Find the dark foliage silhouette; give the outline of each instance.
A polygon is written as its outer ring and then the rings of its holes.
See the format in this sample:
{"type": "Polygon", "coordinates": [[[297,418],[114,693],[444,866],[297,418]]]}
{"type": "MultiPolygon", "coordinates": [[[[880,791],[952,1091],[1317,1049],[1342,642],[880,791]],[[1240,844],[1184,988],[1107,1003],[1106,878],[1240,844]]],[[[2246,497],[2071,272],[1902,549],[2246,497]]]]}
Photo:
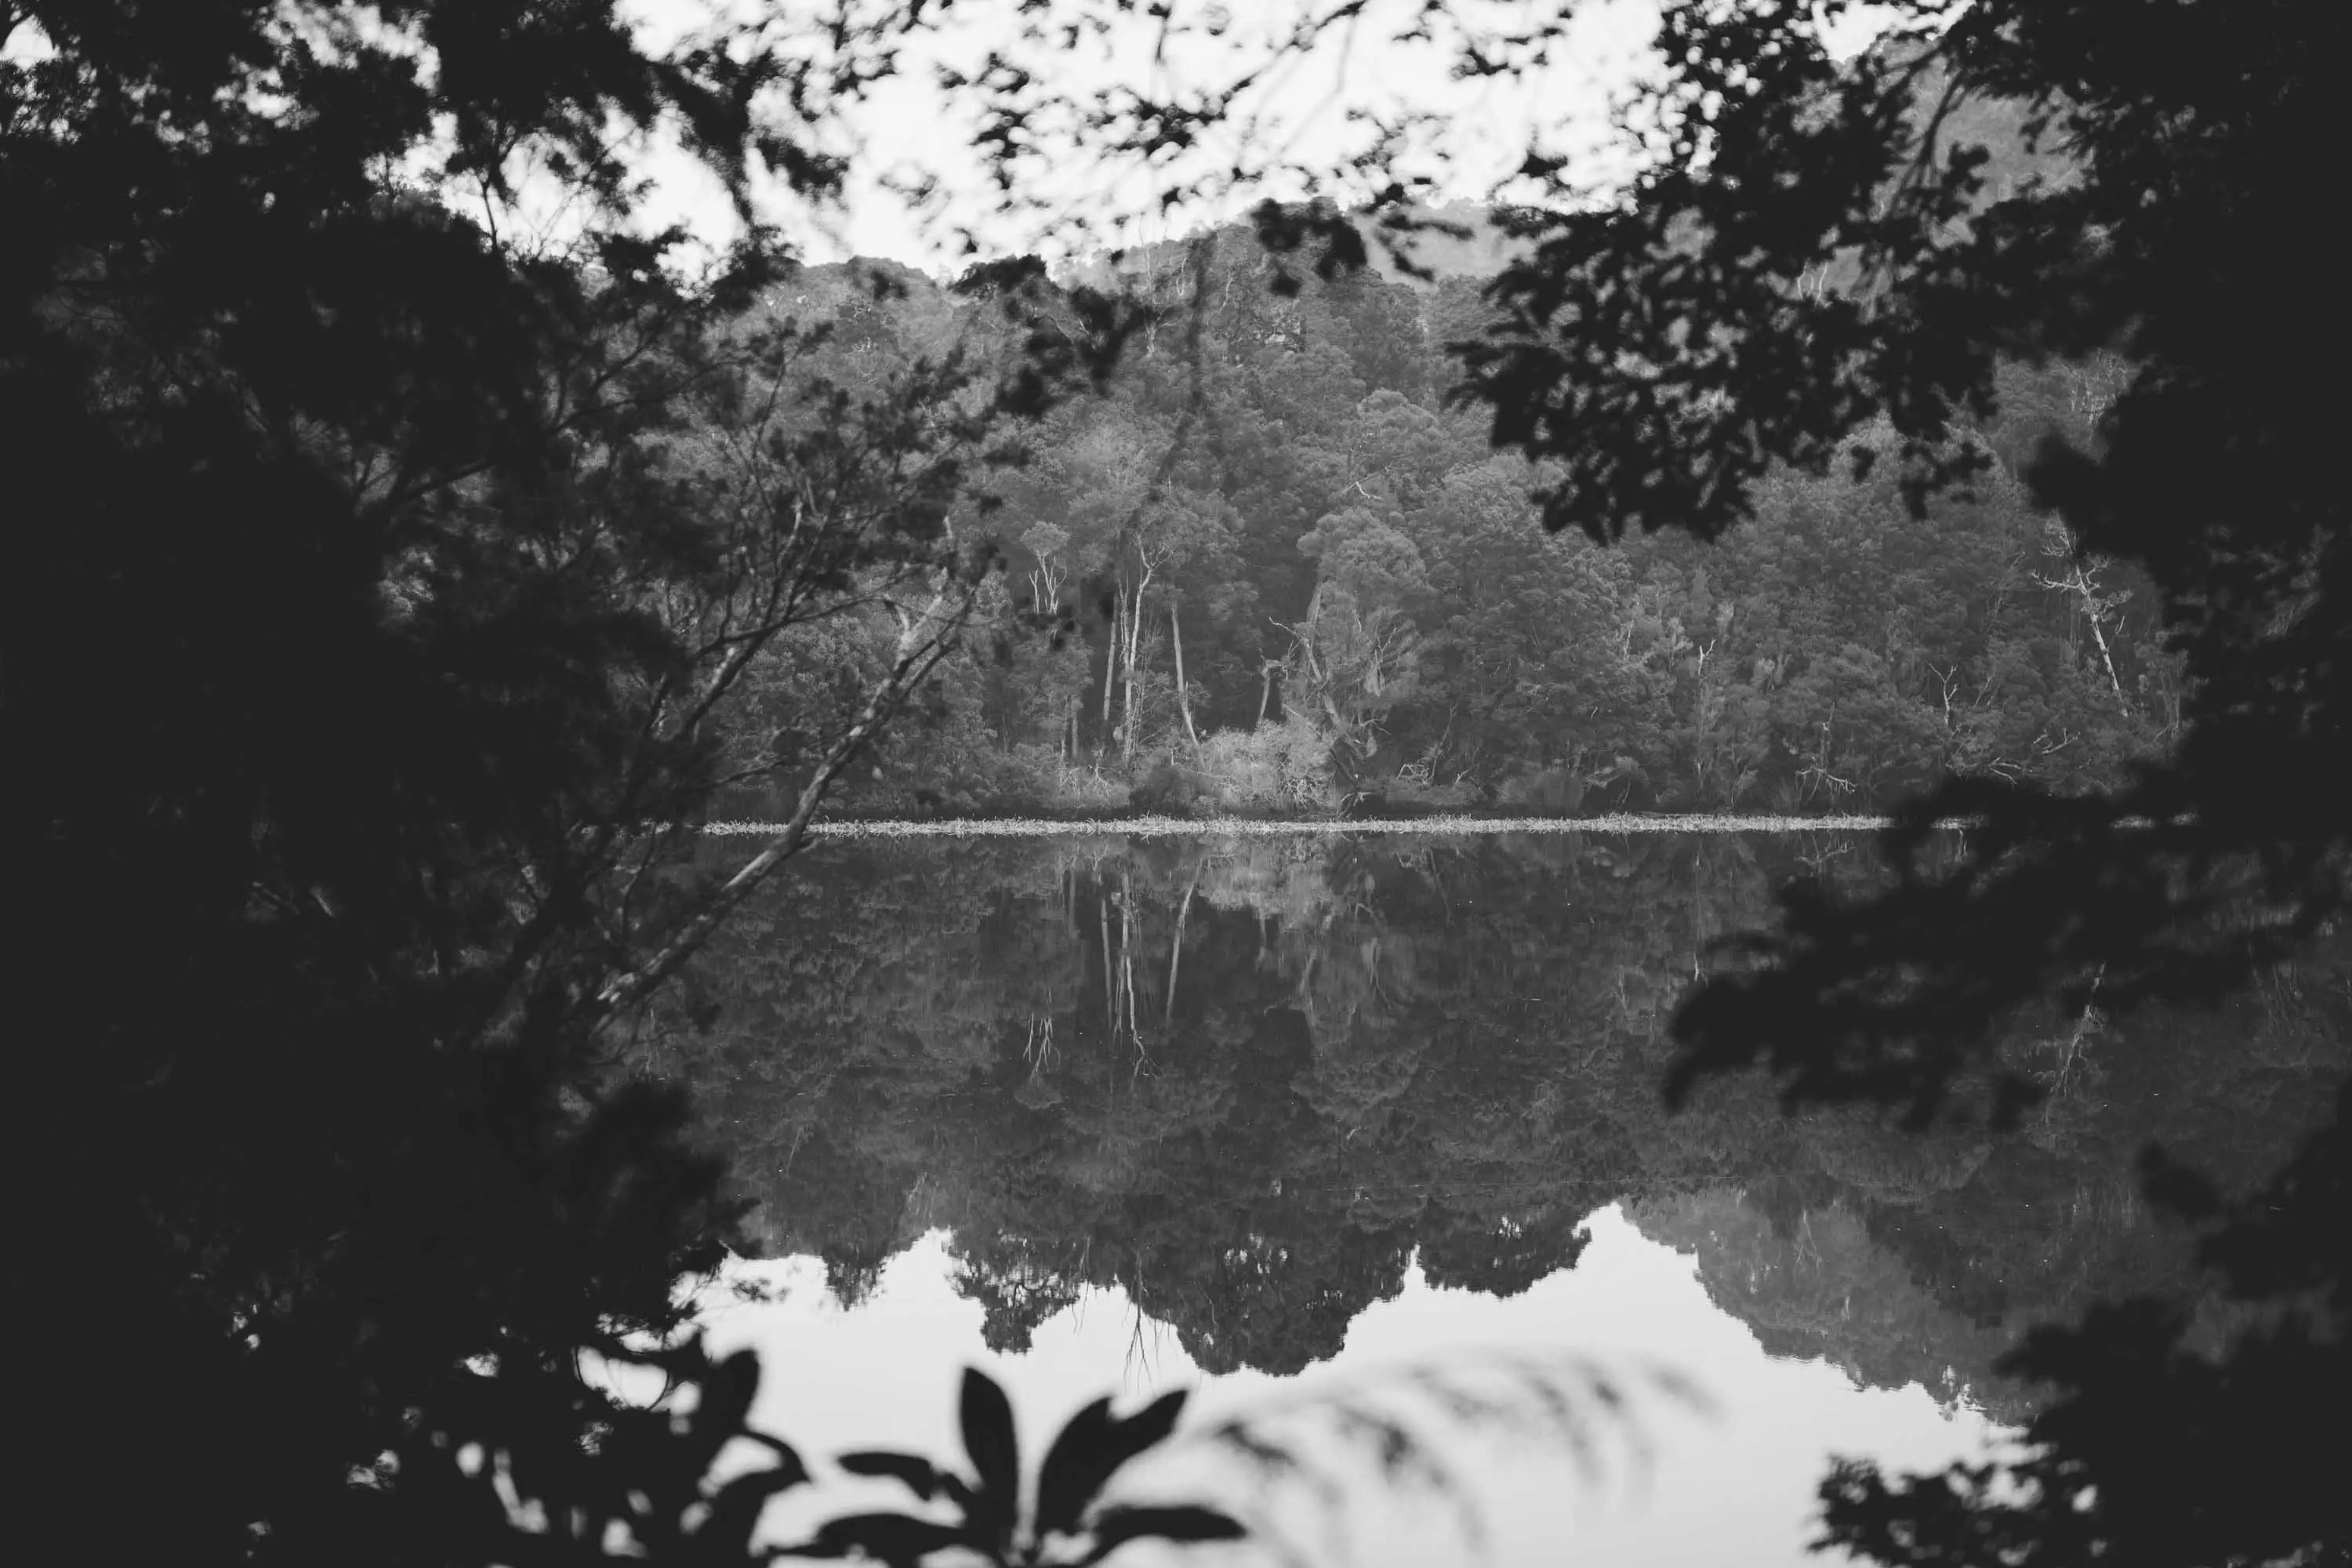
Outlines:
{"type": "Polygon", "coordinates": [[[1103,1398],[1076,1412],[1050,1444],[1028,1506],[1010,1405],[994,1381],[974,1369],[963,1379],[960,1411],[970,1474],[956,1474],[917,1454],[865,1450],[835,1458],[848,1473],[899,1482],[923,1509],[843,1515],[775,1554],[791,1557],[859,1557],[907,1568],[932,1561],[981,1561],[1013,1568],[1097,1563],[1135,1541],[1189,1545],[1250,1539],[1291,1563],[1317,1560],[1298,1524],[1262,1515],[1248,1525],[1223,1509],[1192,1502],[1121,1501],[1104,1493],[1132,1461],[1184,1447],[1220,1462],[1220,1492],[1263,1504],[1277,1494],[1313,1499],[1322,1557],[1345,1562],[1352,1553],[1348,1483],[1363,1476],[1452,1513],[1465,1548],[1482,1543],[1485,1530],[1469,1480],[1481,1465],[1476,1445],[1503,1439],[1559,1448],[1587,1479],[1597,1479],[1621,1451],[1637,1466],[1648,1458],[1642,1419],[1655,1404],[1706,1409],[1705,1395],[1671,1372],[1654,1368],[1612,1372],[1580,1360],[1486,1352],[1391,1368],[1346,1385],[1285,1391],[1180,1434],[1175,1427],[1188,1395],[1174,1391],[1120,1418],[1103,1398]]]}
{"type": "Polygon", "coordinates": [[[1887,848],[1901,869],[1934,819],[1972,816],[1977,854],[1958,876],[1918,874],[1864,910],[1801,902],[1762,973],[1704,998],[1685,1022],[1695,1071],[1771,1057],[1803,1085],[1920,1104],[1947,1046],[1974,1035],[2002,1001],[2036,994],[2126,1006],[2141,996],[2207,996],[2296,947],[2338,906],[2346,824],[2336,759],[2346,751],[2344,518],[2332,438],[2339,400],[2306,393],[2281,356],[2338,342],[2346,324],[2317,255],[2311,182],[2334,159],[2329,114],[2295,62],[2333,49],[2347,19],[2327,5],[2271,6],[2251,26],[2232,7],[2085,5],[1910,6],[1871,54],[1841,67],[1811,41],[1804,7],[1675,8],[1660,39],[1678,66],[1665,100],[1673,147],[1622,205],[1581,215],[1526,215],[1532,251],[1494,287],[1507,317],[1468,353],[1468,397],[1495,408],[1496,437],[1563,465],[1548,521],[1612,537],[1635,525],[1716,535],[1750,510],[1770,468],[1827,468],[1874,418],[1890,420],[1906,487],[1922,501],[1994,460],[1971,431],[1995,412],[2004,356],[2045,363],[2113,352],[2129,369],[2087,437],[2052,433],[2025,456],[2023,480],[2082,544],[2147,569],[2190,678],[2179,750],[2119,787],[2070,799],[1992,779],[1958,779],[1916,801],[1887,848]],[[2071,161],[2065,175],[1990,175],[1995,153],[1959,128],[1971,108],[2010,105],[2026,152],[2046,142],[2071,161]],[[1876,1046],[1900,1037],[1906,1054],[1882,1062],[1876,1046]]]}
{"type": "Polygon", "coordinates": [[[1129,1417],[1114,1417],[1108,1399],[1097,1400],[1074,1415],[1054,1440],[1038,1471],[1034,1509],[1024,1508],[1024,1473],[1010,1405],[1000,1387],[977,1369],[967,1371],[960,1398],[962,1440],[972,1469],[968,1477],[939,1469],[919,1456],[868,1450],[840,1456],[835,1462],[852,1474],[897,1479],[924,1503],[942,1499],[960,1517],[950,1523],[917,1514],[880,1512],[848,1515],[828,1521],[807,1542],[786,1549],[786,1555],[815,1557],[862,1555],[898,1568],[912,1568],[933,1552],[958,1549],[1005,1568],[1058,1563],[1093,1564],[1139,1538],[1181,1543],[1239,1539],[1245,1531],[1239,1522],[1213,1509],[1194,1505],[1102,1504],[1101,1490],[1127,1463],[1170,1438],[1187,1396],[1180,1391],[1161,1397],[1129,1417]]]}
{"type": "MultiPolygon", "coordinates": [[[[1495,287],[1507,320],[1467,352],[1470,398],[1492,407],[1496,437],[1560,464],[1547,521],[1611,538],[1636,525],[1717,535],[1750,511],[1768,471],[1873,460],[1852,438],[1874,418],[1892,424],[1902,484],[1916,507],[1997,461],[1973,428],[1996,413],[2004,358],[2043,363],[2116,354],[2127,370],[2086,439],[2051,434],[2024,455],[2022,481],[2086,549],[2138,563],[2155,585],[2188,678],[2179,745],[2116,786],[2063,800],[2038,784],[1961,778],[1908,805],[1885,846],[1897,885],[1864,900],[1806,891],[1679,1016],[1678,1098],[1702,1075],[1760,1063],[1792,1103],[1856,1100],[1903,1108],[1914,1128],[1958,1110],[2012,1122],[2038,1090],[2016,1078],[1954,1100],[2008,1017],[2036,1000],[2123,1012],[2149,998],[2212,999],[2301,948],[2343,916],[2348,829],[2341,758],[2352,751],[2341,391],[2311,389],[2293,366],[2346,352],[2347,320],[2312,197],[2339,161],[2337,115],[2306,62],[2341,50],[2352,16],[2328,5],[1904,5],[1870,54],[1840,66],[1813,40],[1807,6],[1673,7],[1664,22],[1663,155],[1620,205],[1521,216],[1530,250],[1495,287]],[[1920,853],[1933,821],[1971,818],[1962,861],[1930,866],[1920,853]],[[2012,109],[2022,145],[1973,132],[1985,105],[2012,109]],[[2029,166],[2044,143],[2073,165],[2059,178],[2029,166]]],[[[2344,1390],[2343,1234],[2340,1118],[2283,1177],[2307,1222],[2225,1225],[2210,1245],[2224,1280],[2283,1314],[2208,1363],[2180,1349],[2181,1319],[2151,1301],[2115,1307],[2032,1339],[2012,1364],[2056,1388],[2021,1466],[1889,1485],[1853,1467],[1830,1483],[1832,1539],[1893,1562],[2340,1560],[2352,1545],[2335,1485],[2347,1451],[2330,1416],[2344,1390]]]]}
{"type": "Polygon", "coordinates": [[[667,1392],[693,1391],[692,1408],[680,1415],[674,1396],[646,1406],[592,1399],[508,1401],[471,1409],[462,1398],[446,1404],[373,1465],[358,1486],[353,1527],[377,1534],[376,1550],[390,1560],[467,1561],[524,1564],[583,1564],[630,1560],[703,1565],[740,1564],[762,1560],[751,1540],[769,1500],[807,1481],[808,1474],[793,1449],[745,1424],[760,1378],[756,1358],[743,1352],[713,1363],[697,1339],[670,1350],[618,1353],[606,1364],[661,1373],[667,1392]],[[722,1450],[740,1442],[761,1451],[761,1462],[718,1480],[712,1471],[722,1450]]]}
{"type": "MultiPolygon", "coordinates": [[[[690,1146],[682,1095],[613,1070],[627,1018],[794,844],[796,829],[733,873],[698,874],[674,853],[722,774],[713,728],[753,654],[812,615],[904,604],[898,653],[822,735],[798,816],[950,643],[975,584],[947,525],[982,459],[971,367],[940,362],[854,388],[822,329],[766,308],[791,258],[761,229],[698,279],[678,271],[674,237],[634,231],[635,189],[614,153],[614,126],[675,122],[739,198],[757,170],[820,195],[838,171],[806,148],[803,121],[860,68],[709,40],[646,54],[608,5],[394,4],[368,11],[225,0],[162,6],[63,1],[0,10],[0,443],[14,551],[0,624],[5,729],[25,749],[9,779],[10,975],[26,1008],[7,1175],[28,1204],[5,1264],[43,1430],[16,1481],[115,1557],[185,1562],[490,1560],[495,1508],[456,1456],[486,1448],[526,1492],[544,1478],[609,1516],[631,1470],[657,1506],[636,1522],[702,1562],[724,1557],[751,1492],[720,1493],[716,1533],[686,1540],[674,1514],[695,1458],[581,1383],[577,1357],[675,1342],[686,1315],[675,1285],[723,1257],[722,1162],[690,1146]],[[571,197],[572,237],[518,232],[518,184],[571,197]]],[[[751,1372],[678,1364],[720,1416],[751,1372]]]]}
{"type": "MultiPolygon", "coordinates": [[[[2054,1386],[2058,1396],[2025,1427],[2029,1457],[2011,1465],[1957,1465],[1943,1473],[1887,1479],[1868,1463],[1843,1462],[1823,1485],[1823,1542],[1890,1563],[2081,1562],[2108,1555],[2151,1565],[2342,1561],[2352,1521],[2341,1479],[2351,1453],[2339,1426],[2352,1387],[2345,1348],[2352,1320],[2352,1279],[2345,1219],[2352,1205],[2352,1087],[2338,1094],[2336,1122],[2313,1137],[2273,1182],[2232,1208],[2200,1250],[2233,1299],[2263,1304],[2265,1321],[2238,1336],[2220,1359],[2191,1342],[2189,1314],[2180,1306],[2146,1298],[2096,1307],[2074,1324],[2042,1326],[2005,1359],[2006,1371],[2054,1386]]],[[[2210,1187],[2154,1154],[2148,1163],[2151,1191],[2177,1209],[2201,1218],[2217,1206],[2210,1187]]]]}

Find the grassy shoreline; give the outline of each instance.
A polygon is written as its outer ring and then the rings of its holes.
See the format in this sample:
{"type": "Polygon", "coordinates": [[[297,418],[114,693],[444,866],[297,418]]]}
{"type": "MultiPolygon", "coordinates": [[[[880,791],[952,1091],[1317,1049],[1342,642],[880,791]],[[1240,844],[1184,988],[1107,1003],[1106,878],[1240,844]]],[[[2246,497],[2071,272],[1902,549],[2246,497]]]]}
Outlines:
{"type": "MultiPolygon", "coordinates": [[[[1603,834],[1707,833],[1875,832],[1892,820],[1881,816],[1801,816],[1717,814],[1643,814],[1576,817],[1454,815],[1386,818],[1202,818],[1150,816],[1073,817],[1018,816],[990,818],[881,819],[842,818],[810,824],[809,835],[832,838],[1100,836],[1130,837],[1291,837],[1387,834],[1446,836],[1590,833],[1603,834]]],[[[782,831],[784,824],[752,821],[718,821],[705,824],[699,831],[711,837],[772,836],[782,831]]],[[[1956,821],[1942,826],[1959,828],[1968,825],[1956,821]]]]}

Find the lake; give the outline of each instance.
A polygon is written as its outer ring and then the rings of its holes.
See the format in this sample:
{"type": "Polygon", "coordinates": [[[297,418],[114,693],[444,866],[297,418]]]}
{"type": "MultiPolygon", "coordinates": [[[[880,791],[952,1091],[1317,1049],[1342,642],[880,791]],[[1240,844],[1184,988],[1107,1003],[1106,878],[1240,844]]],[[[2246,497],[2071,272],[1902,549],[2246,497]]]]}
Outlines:
{"type": "MultiPolygon", "coordinates": [[[[1660,1101],[1674,1005],[1727,934],[1768,922],[1777,889],[1800,875],[1859,886],[1874,875],[1867,837],[1853,832],[1614,834],[1549,825],[1540,832],[942,837],[821,842],[739,916],[690,973],[650,1060],[695,1087],[708,1135],[732,1156],[766,1259],[740,1264],[710,1295],[713,1340],[763,1352],[762,1423],[812,1455],[888,1446],[955,1459],[954,1394],[962,1367],[982,1364],[1011,1390],[1029,1453],[1093,1395],[1194,1388],[1187,1431],[1237,1412],[1282,1435],[1299,1468],[1280,1473],[1198,1442],[1134,1468],[1138,1494],[1206,1494],[1260,1517],[1302,1561],[1554,1563],[1569,1549],[1622,1564],[1793,1563],[1805,1558],[1816,1487],[1832,1453],[1917,1468],[1985,1453],[2037,1397],[1992,1370],[2023,1329],[2107,1297],[2187,1289],[2189,1238],[2140,1201],[2133,1161],[2152,1139],[2235,1186],[2264,1175],[2323,1111],[2348,1058],[2342,1032],[2292,973],[2215,1012],[2021,1020],[1999,1052],[2051,1090],[2015,1132],[1955,1127],[1910,1137],[1858,1110],[1781,1115],[1766,1084],[1726,1079],[1674,1115],[1660,1101]]],[[[837,1479],[773,1525],[894,1499],[888,1486],[837,1479]]]]}

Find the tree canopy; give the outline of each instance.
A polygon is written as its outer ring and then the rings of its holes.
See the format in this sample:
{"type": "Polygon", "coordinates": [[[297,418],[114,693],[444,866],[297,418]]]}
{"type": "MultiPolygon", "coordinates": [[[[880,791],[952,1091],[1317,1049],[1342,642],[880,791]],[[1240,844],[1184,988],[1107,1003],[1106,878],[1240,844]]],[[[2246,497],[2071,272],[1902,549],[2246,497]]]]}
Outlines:
{"type": "MultiPolygon", "coordinates": [[[[782,51],[698,43],[649,54],[607,4],[332,7],[203,0],[188,5],[45,4],[0,11],[0,416],[13,552],[0,629],[10,768],[11,972],[27,1011],[9,1180],[29,1200],[5,1266],[43,1429],[22,1480],[88,1552],[180,1561],[499,1559],[516,1548],[488,1451],[600,1545],[608,1519],[653,1542],[693,1535],[707,1459],[741,1429],[749,1364],[720,1374],[687,1347],[657,1352],[673,1376],[714,1378],[700,1426],[617,1405],[579,1375],[577,1358],[676,1340],[677,1277],[721,1255],[720,1163],[688,1146],[681,1095],[609,1070],[616,1031],[762,871],[680,876],[673,851],[722,774],[715,725],[754,655],[795,625],[859,608],[899,613],[893,653],[823,738],[805,806],[953,639],[974,586],[952,530],[984,462],[987,375],[942,359],[861,387],[828,363],[825,324],[769,308],[788,256],[757,230],[700,278],[671,266],[675,239],[634,224],[642,194],[613,152],[621,129],[673,122],[739,195],[759,170],[819,194],[837,171],[804,146],[790,108],[842,88],[782,51]],[[520,217],[548,194],[572,203],[566,228],[535,235],[520,217]]],[[[793,1483],[788,1454],[738,1497],[793,1483]]],[[[724,1552],[739,1505],[694,1550],[724,1552]]]]}
{"type": "MultiPolygon", "coordinates": [[[[1970,427],[1998,409],[2000,363],[2117,354],[2127,368],[2088,439],[2045,437],[2021,467],[2025,486],[2081,542],[2147,571],[2188,675],[2179,743],[2116,787],[2066,799],[2030,782],[1958,778],[1919,796],[1886,843],[1897,886],[1863,900],[1801,893],[1752,948],[1755,968],[1709,985],[1676,1020],[1688,1049],[1673,1080],[1759,1059],[1782,1074],[1787,1100],[1866,1098],[1905,1105],[1924,1123],[2004,1012],[2032,995],[2126,1007],[2145,997],[2213,997],[2339,918],[2346,872],[2349,541],[2333,439],[2342,404],[2292,368],[2342,351],[2347,324],[2314,201],[2342,142],[2310,64],[2344,45],[2347,16],[2327,5],[1900,5],[1889,34],[1851,66],[1826,58],[1804,6],[1671,7],[1662,26],[1661,155],[1619,204],[1524,216],[1533,250],[1497,286],[1509,321],[1469,354],[1472,395],[1494,407],[1496,437],[1561,464],[1548,518],[1610,536],[1636,524],[1715,534],[1744,516],[1775,468],[1823,470],[1869,418],[1892,422],[1903,483],[1919,505],[1990,462],[1970,427]],[[2022,106],[2024,146],[2063,149],[2072,175],[1998,180],[1965,111],[2004,100],[2022,106]],[[1949,869],[1919,854],[1931,822],[1972,817],[1966,863],[1949,869]]],[[[2352,1531],[2306,1450],[2270,1437],[2325,1426],[2344,1375],[2344,1149],[2340,1123],[2213,1243],[2216,1262],[2249,1295],[2312,1292],[2213,1368],[2183,1358],[2180,1321],[2140,1307],[2032,1341],[2018,1363],[2068,1392],[2031,1431],[2038,1457],[2006,1491],[1992,1471],[1885,1485],[1865,1468],[1832,1483],[1831,1539],[1890,1562],[2053,1560],[2092,1552],[2179,1563],[2342,1553],[2352,1531]],[[2267,1259],[2263,1284],[2232,1262],[2251,1249],[2267,1259]]],[[[2157,1188],[2210,1218],[2215,1199],[2157,1188]]]]}

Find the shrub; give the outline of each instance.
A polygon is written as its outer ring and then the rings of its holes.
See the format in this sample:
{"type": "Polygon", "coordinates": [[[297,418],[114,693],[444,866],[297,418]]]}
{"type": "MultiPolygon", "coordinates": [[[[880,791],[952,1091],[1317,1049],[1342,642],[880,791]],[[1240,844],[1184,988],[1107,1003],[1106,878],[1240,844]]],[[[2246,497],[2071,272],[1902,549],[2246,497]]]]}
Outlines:
{"type": "Polygon", "coordinates": [[[1229,810],[1337,812],[1340,795],[1333,773],[1330,739],[1324,730],[1304,715],[1293,714],[1246,731],[1224,731],[1209,735],[1201,747],[1200,769],[1218,807],[1229,810]]]}

